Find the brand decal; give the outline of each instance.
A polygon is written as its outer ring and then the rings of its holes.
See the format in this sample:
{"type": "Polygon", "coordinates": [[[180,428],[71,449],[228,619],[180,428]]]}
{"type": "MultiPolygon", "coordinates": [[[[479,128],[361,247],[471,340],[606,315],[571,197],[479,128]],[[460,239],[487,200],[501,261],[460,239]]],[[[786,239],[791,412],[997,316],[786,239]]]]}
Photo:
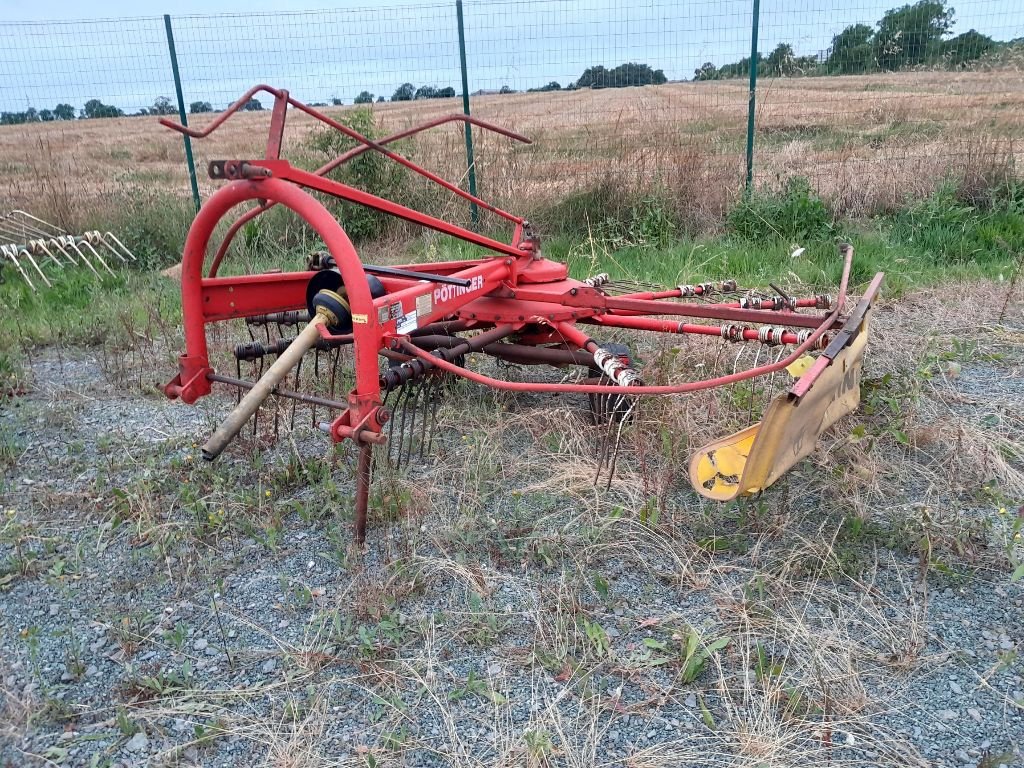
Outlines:
{"type": "Polygon", "coordinates": [[[452,285],[441,285],[434,289],[433,296],[435,303],[441,304],[450,301],[467,294],[480,290],[484,284],[484,280],[482,276],[476,276],[471,279],[471,285],[467,287],[452,285]]]}

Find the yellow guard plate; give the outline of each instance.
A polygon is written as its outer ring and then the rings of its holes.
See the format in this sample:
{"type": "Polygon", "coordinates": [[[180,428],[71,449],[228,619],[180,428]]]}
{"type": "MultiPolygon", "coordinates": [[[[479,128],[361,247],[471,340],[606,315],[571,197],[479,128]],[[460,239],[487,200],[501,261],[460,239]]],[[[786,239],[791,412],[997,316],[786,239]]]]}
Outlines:
{"type": "Polygon", "coordinates": [[[740,495],[753,494],[771,485],[793,466],[812,452],[821,434],[839,419],[856,409],[860,399],[860,379],[863,355],[867,340],[867,318],[851,343],[839,353],[802,398],[794,398],[787,392],[773,400],[760,423],[704,446],[692,457],[689,470],[692,486],[702,495],[718,501],[729,501],[740,495]]]}

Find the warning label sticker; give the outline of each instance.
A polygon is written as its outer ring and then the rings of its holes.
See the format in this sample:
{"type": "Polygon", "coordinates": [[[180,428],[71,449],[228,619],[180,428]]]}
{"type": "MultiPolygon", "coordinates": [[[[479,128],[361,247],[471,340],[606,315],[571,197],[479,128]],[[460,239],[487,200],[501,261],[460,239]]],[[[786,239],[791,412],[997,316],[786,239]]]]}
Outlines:
{"type": "Polygon", "coordinates": [[[428,292],[416,298],[416,311],[419,316],[426,316],[432,313],[433,307],[433,302],[431,293],[428,292]]]}

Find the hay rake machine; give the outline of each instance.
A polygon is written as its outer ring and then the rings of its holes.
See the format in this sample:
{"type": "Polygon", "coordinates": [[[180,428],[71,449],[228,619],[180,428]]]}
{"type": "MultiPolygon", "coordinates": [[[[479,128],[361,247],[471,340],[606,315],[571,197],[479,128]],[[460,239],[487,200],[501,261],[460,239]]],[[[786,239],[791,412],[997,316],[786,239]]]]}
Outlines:
{"type": "MultiPolygon", "coordinates": [[[[373,141],[277,88],[256,86],[200,131],[163,119],[163,125],[198,139],[210,135],[255,94],[263,90],[275,99],[264,158],[211,161],[210,177],[227,182],[202,207],[187,235],[182,262],[182,300],[186,350],[179,360],[179,374],[165,387],[166,395],[191,403],[210,393],[214,382],[239,388],[238,404],[201,448],[205,460],[215,459],[271,396],[304,402],[327,416],[316,424],[336,443],[351,440],[358,446],[354,535],[361,543],[365,532],[373,448],[398,440],[398,461],[406,460],[418,443],[419,452],[431,451],[436,394],[445,375],[460,377],[500,391],[586,394],[612,422],[626,419],[639,396],[691,393],[791,371],[793,382],[770,403],[759,423],[697,450],[689,463],[693,488],[710,499],[725,500],[762,491],[813,450],[819,435],[858,404],[860,372],[871,309],[884,275],[876,275],[857,304],[846,312],[853,248],[841,246],[842,275],[836,296],[790,297],[778,288],[773,296],[740,291],[733,280],[671,287],[625,284],[600,275],[584,280],[570,279],[566,265],[543,257],[539,237],[525,219],[491,205],[390,150],[387,144],[447,123],[467,123],[523,143],[529,139],[464,114],[446,117],[373,141]],[[359,204],[480,247],[480,258],[384,268],[363,263],[341,225],[311,191],[359,204]],[[513,233],[506,243],[328,178],[327,173],[362,153],[374,151],[505,221],[513,233]],[[593,337],[616,329],[780,348],[776,354],[721,375],[660,385],[647,385],[624,347],[600,342],[593,337]],[[290,208],[318,235],[327,249],[313,257],[306,270],[225,276],[218,275],[234,234],[248,221],[276,204],[290,208]],[[298,169],[279,156],[288,109],[300,111],[353,139],[357,146],[313,172],[298,169]],[[251,379],[217,373],[211,365],[208,326],[228,320],[244,321],[251,339],[235,348],[235,358],[260,364],[259,374],[251,379]],[[545,365],[579,371],[558,381],[509,380],[468,367],[472,352],[520,365],[545,365]],[[330,391],[314,395],[297,391],[303,362],[309,352],[319,372],[322,354],[332,358],[330,391]],[[237,205],[255,203],[230,225],[207,267],[213,230],[237,205]],[[337,359],[346,349],[346,380],[354,384],[343,399],[336,399],[337,359]]],[[[697,365],[679,375],[696,377],[697,365]]]]}
{"type": "Polygon", "coordinates": [[[80,235],[74,235],[55,225],[21,210],[13,210],[0,217],[0,266],[5,262],[10,262],[33,293],[37,290],[34,279],[49,288],[52,284],[43,267],[61,270],[77,267],[86,268],[98,279],[102,279],[104,273],[115,274],[107,262],[115,259],[123,263],[137,259],[113,232],[87,231],[80,235]],[[108,259],[104,258],[103,251],[107,251],[108,259]]]}

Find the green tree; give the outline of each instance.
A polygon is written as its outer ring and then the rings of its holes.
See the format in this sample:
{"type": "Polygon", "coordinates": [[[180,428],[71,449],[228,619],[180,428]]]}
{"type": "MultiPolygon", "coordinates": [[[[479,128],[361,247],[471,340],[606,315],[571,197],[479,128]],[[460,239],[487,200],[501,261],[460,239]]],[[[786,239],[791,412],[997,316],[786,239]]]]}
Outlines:
{"type": "Polygon", "coordinates": [[[765,61],[764,72],[765,76],[780,76],[791,75],[795,70],[795,64],[796,58],[792,46],[788,43],[784,43],[780,42],[776,47],[768,56],[765,61]]]}
{"type": "Polygon", "coordinates": [[[123,111],[115,106],[104,104],[100,99],[91,99],[85,103],[82,112],[82,117],[89,119],[119,117],[124,115],[123,111]]]}
{"type": "Polygon", "coordinates": [[[830,54],[827,61],[826,68],[830,74],[855,74],[869,71],[874,68],[872,41],[874,31],[871,26],[863,24],[857,24],[849,26],[833,37],[830,54]]]}
{"type": "Polygon", "coordinates": [[[334,106],[342,106],[344,101],[340,98],[335,96],[331,98],[331,104],[334,106]]]}
{"type": "Polygon", "coordinates": [[[374,99],[374,95],[368,91],[363,90],[356,96],[354,100],[354,104],[367,104],[372,103],[374,99]]]}
{"type": "Polygon", "coordinates": [[[545,92],[558,91],[562,89],[562,86],[556,81],[552,81],[542,87],[528,89],[529,92],[545,92]]]}
{"type": "Polygon", "coordinates": [[[162,96],[156,99],[153,106],[150,109],[150,114],[163,116],[176,114],[177,110],[168,97],[162,96]]]}
{"type": "Polygon", "coordinates": [[[58,103],[53,111],[54,117],[57,120],[75,120],[75,109],[72,105],[64,103],[58,103]]]}
{"type": "Polygon", "coordinates": [[[574,85],[578,88],[590,87],[594,88],[640,86],[652,84],[662,84],[668,81],[662,70],[652,69],[649,65],[631,62],[620,65],[609,70],[602,65],[598,65],[587,68],[574,85]]]}
{"type": "Polygon", "coordinates": [[[950,65],[960,66],[968,62],[976,60],[988,52],[994,50],[998,44],[990,37],[972,29],[946,41],[943,45],[944,56],[950,65]]]}
{"type": "Polygon", "coordinates": [[[880,67],[886,70],[896,70],[937,60],[942,52],[942,39],[951,29],[954,19],[954,10],[946,5],[945,0],[919,0],[915,3],[887,11],[878,25],[878,29],[873,39],[874,56],[880,67]]]}
{"type": "Polygon", "coordinates": [[[39,113],[39,117],[41,121],[45,122],[49,122],[55,119],[52,111],[48,109],[42,109],[39,113]]]}
{"type": "Polygon", "coordinates": [[[694,80],[699,81],[709,81],[719,79],[719,72],[716,66],[711,62],[706,62],[694,71],[694,80]]]}
{"type": "Polygon", "coordinates": [[[263,106],[259,100],[255,98],[250,98],[241,108],[242,111],[263,111],[263,106]]]}
{"type": "Polygon", "coordinates": [[[190,113],[195,114],[208,113],[214,111],[211,103],[207,101],[195,101],[190,104],[190,113]]]}
{"type": "Polygon", "coordinates": [[[416,89],[412,84],[407,82],[399,86],[394,92],[391,98],[391,102],[400,101],[409,101],[413,99],[416,93],[416,89]]]}

